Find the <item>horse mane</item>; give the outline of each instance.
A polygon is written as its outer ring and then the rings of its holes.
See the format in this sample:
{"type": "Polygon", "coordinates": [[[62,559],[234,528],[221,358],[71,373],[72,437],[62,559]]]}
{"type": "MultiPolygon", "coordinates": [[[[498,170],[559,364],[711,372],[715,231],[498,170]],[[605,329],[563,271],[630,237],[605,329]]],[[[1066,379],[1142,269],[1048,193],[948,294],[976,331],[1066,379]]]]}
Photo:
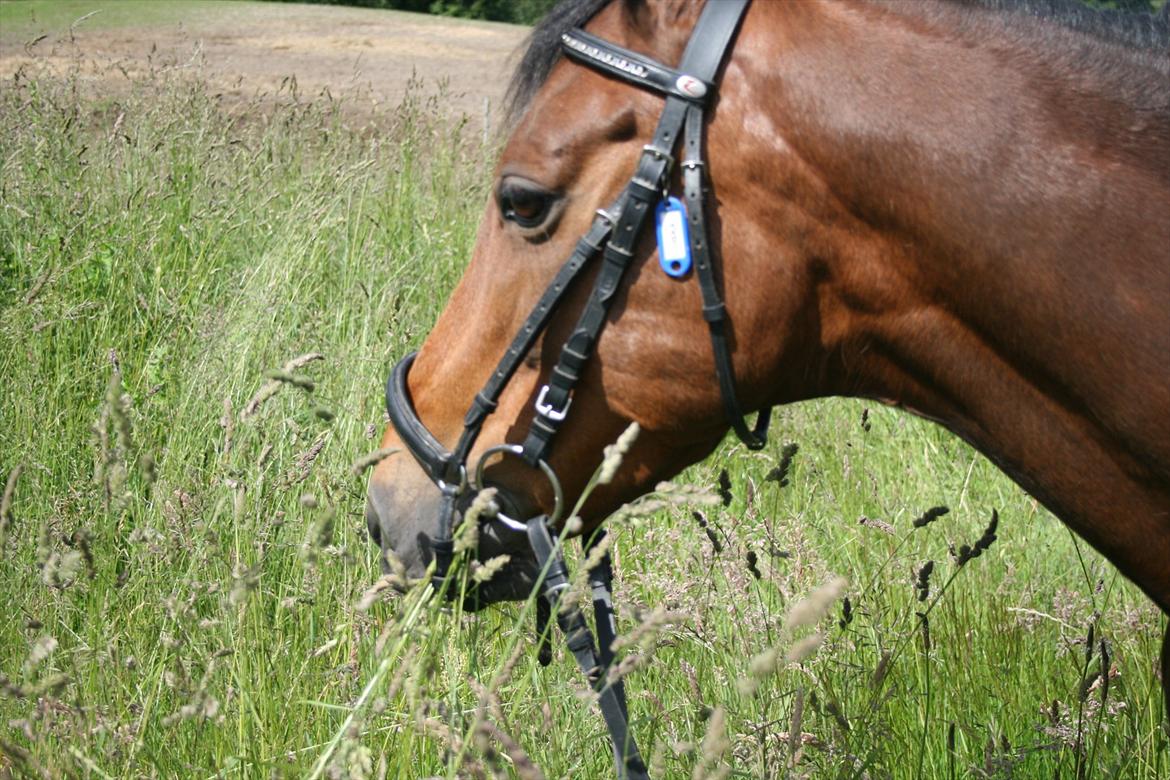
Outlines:
{"type": "Polygon", "coordinates": [[[583,25],[612,0],[560,0],[538,23],[527,38],[525,51],[514,73],[508,89],[505,102],[507,116],[514,121],[525,109],[544,82],[561,55],[561,35],[583,25]]]}
{"type": "MultiPolygon", "coordinates": [[[[957,10],[975,24],[988,14],[1020,14],[1053,23],[1056,27],[1074,31],[1107,44],[1148,52],[1151,56],[1164,59],[1170,47],[1170,2],[1165,3],[1159,13],[1128,12],[1088,6],[1081,0],[947,0],[942,3],[907,3],[897,0],[892,5],[901,13],[915,13],[931,18],[939,14],[957,10]]],[[[525,110],[561,56],[560,39],[562,34],[583,25],[611,0],[560,0],[534,28],[527,39],[525,49],[508,88],[506,102],[507,115],[513,122],[525,110]]],[[[1050,46],[1059,47],[1061,42],[1053,40],[1050,46]]],[[[641,0],[622,0],[629,5],[641,0]]]]}
{"type": "Polygon", "coordinates": [[[1165,54],[1170,44],[1170,3],[1164,4],[1159,13],[1132,11],[1089,5],[1083,0],[945,0],[949,5],[997,13],[1013,13],[1053,22],[1061,27],[1088,35],[1102,41],[1130,48],[1165,54]]]}

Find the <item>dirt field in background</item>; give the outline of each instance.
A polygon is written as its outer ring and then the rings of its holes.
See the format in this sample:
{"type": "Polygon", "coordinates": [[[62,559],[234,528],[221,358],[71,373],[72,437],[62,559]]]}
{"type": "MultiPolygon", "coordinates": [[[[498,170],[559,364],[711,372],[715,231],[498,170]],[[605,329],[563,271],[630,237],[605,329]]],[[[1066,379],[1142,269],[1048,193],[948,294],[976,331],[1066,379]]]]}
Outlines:
{"type": "Polygon", "coordinates": [[[293,76],[301,95],[314,96],[326,89],[336,97],[359,98],[355,111],[370,100],[393,105],[400,101],[412,76],[421,81],[424,94],[434,94],[444,82],[447,106],[481,121],[486,97],[496,117],[517,50],[529,28],[386,11],[312,5],[233,3],[218,5],[177,3],[167,9],[167,20],[128,21],[102,27],[99,14],[78,23],[70,33],[69,23],[51,30],[39,42],[35,32],[23,41],[8,33],[0,37],[0,78],[7,82],[20,67],[46,67],[57,73],[77,68],[91,89],[116,93],[128,77],[162,67],[196,71],[229,100],[248,100],[277,90],[293,76]]]}

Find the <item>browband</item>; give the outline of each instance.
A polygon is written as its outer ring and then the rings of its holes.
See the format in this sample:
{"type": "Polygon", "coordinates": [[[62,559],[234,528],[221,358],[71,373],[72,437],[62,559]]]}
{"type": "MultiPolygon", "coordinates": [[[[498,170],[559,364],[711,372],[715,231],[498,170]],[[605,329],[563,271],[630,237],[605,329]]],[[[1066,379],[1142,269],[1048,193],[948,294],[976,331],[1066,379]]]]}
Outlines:
{"type": "Polygon", "coordinates": [[[664,65],[652,59],[603,40],[580,29],[575,29],[571,32],[561,35],[562,49],[572,59],[625,80],[639,87],[650,88],[661,93],[704,105],[709,95],[714,94],[714,83],[664,65]]]}

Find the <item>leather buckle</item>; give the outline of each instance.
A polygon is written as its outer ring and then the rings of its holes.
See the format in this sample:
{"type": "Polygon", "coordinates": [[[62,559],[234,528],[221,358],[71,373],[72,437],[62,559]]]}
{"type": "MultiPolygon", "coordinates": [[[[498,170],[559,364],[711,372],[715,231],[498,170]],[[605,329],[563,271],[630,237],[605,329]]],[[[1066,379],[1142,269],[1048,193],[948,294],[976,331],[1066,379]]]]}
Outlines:
{"type": "Polygon", "coordinates": [[[564,420],[572,403],[572,399],[570,396],[563,409],[557,409],[550,403],[546,402],[546,397],[551,387],[547,384],[542,387],[534,405],[535,410],[543,416],[554,422],[559,422],[564,420]]]}

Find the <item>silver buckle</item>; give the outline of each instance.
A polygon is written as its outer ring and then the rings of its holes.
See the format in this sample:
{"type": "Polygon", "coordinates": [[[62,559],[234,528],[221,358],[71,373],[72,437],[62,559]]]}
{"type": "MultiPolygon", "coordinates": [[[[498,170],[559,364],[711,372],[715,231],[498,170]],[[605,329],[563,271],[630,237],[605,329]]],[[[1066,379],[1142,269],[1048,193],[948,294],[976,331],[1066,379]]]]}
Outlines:
{"type": "Polygon", "coordinates": [[[537,412],[552,421],[557,422],[564,420],[571,405],[572,397],[569,398],[564,408],[559,410],[555,408],[545,400],[550,388],[547,384],[542,387],[534,405],[537,412]]]}

